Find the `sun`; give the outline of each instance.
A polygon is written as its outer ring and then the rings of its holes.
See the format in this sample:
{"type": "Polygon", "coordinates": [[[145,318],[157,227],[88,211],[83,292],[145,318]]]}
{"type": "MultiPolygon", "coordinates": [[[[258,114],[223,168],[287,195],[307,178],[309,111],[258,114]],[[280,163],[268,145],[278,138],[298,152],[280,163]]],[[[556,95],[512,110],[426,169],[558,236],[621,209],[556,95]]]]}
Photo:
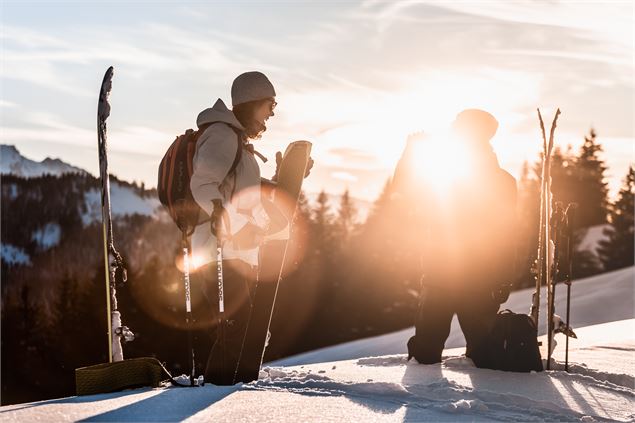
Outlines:
{"type": "Polygon", "coordinates": [[[435,134],[416,134],[408,138],[408,144],[412,151],[412,158],[415,164],[413,168],[415,177],[418,183],[428,188],[437,195],[444,196],[455,183],[469,176],[471,163],[468,150],[462,140],[449,132],[443,132],[435,134]]]}

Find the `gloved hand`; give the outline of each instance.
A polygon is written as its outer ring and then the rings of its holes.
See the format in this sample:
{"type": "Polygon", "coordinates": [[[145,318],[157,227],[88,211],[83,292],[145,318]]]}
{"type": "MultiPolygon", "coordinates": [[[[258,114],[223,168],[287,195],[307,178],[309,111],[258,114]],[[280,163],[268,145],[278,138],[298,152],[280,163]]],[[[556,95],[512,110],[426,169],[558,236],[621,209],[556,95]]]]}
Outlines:
{"type": "Polygon", "coordinates": [[[211,226],[211,231],[213,235],[217,238],[221,231],[222,225],[222,221],[224,212],[224,208],[221,199],[217,199],[212,200],[213,204],[213,209],[210,222],[211,226]]]}
{"type": "Polygon", "coordinates": [[[508,283],[504,283],[506,284],[501,284],[494,287],[491,292],[491,296],[494,301],[499,304],[505,303],[508,299],[511,291],[512,285],[508,283]]]}

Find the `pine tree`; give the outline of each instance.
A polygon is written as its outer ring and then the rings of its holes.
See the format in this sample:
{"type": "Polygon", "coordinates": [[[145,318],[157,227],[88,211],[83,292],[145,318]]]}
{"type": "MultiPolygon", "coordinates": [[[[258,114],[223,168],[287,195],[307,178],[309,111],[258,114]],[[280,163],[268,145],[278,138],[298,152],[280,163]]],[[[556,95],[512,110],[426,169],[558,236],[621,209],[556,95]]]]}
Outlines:
{"type": "Polygon", "coordinates": [[[622,187],[618,194],[617,201],[611,206],[609,214],[610,226],[603,231],[607,239],[599,242],[598,254],[606,270],[608,271],[634,265],[634,239],[635,235],[634,224],[635,170],[634,166],[630,166],[622,187]]]}
{"type": "Polygon", "coordinates": [[[336,227],[338,241],[344,244],[348,241],[355,228],[357,210],[350,197],[349,190],[346,189],[341,197],[337,214],[336,227]]]}
{"type": "Polygon", "coordinates": [[[591,129],[582,146],[573,166],[572,171],[575,178],[575,200],[579,206],[577,220],[577,226],[580,228],[585,228],[596,225],[607,223],[608,201],[608,184],[606,180],[605,173],[607,168],[603,160],[598,155],[603,151],[602,146],[597,142],[595,129],[591,129]]]}
{"type": "Polygon", "coordinates": [[[316,206],[313,211],[314,237],[318,253],[323,255],[332,252],[333,225],[334,217],[331,211],[329,203],[329,198],[325,191],[321,191],[316,200],[316,206]]]}
{"type": "Polygon", "coordinates": [[[573,167],[575,162],[575,158],[569,145],[567,151],[563,152],[561,148],[555,146],[551,160],[551,175],[552,181],[551,186],[551,190],[553,197],[553,203],[560,202],[565,206],[572,202],[578,202],[578,193],[581,187],[577,185],[573,167]]]}

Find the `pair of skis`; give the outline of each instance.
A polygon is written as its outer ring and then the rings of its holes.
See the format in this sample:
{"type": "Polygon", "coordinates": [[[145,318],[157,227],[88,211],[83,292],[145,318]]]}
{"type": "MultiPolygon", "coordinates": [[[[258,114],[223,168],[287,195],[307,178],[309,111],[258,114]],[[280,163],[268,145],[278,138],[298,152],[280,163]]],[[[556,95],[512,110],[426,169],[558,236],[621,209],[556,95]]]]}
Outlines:
{"type": "Polygon", "coordinates": [[[546,285],[547,301],[547,329],[548,337],[546,370],[550,369],[551,356],[555,347],[554,342],[554,333],[561,332],[567,336],[566,348],[565,369],[568,370],[568,337],[576,337],[569,324],[570,320],[570,296],[572,259],[573,251],[573,215],[575,211],[575,205],[569,205],[565,211],[561,203],[556,203],[552,209],[551,176],[551,162],[554,143],[554,135],[558,118],[561,112],[557,109],[552,122],[548,142],[546,135],[544,123],[539,108],[538,114],[543,141],[543,156],[541,176],[539,230],[537,258],[535,263],[536,287],[532,300],[530,315],[537,328],[539,319],[541,286],[546,285]],[[561,318],[555,314],[555,285],[563,276],[567,286],[567,312],[566,323],[562,322],[561,318]],[[563,244],[565,244],[565,254],[563,254],[563,244]]]}

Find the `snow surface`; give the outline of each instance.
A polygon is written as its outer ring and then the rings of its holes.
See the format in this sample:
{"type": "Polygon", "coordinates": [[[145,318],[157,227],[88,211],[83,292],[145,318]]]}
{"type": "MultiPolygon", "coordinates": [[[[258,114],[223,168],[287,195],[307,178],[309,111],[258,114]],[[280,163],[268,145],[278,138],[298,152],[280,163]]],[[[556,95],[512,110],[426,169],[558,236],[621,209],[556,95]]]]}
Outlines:
{"type": "MultiPolygon", "coordinates": [[[[571,305],[571,325],[574,329],[599,323],[635,318],[635,268],[632,267],[587,278],[573,282],[571,290],[572,294],[571,305]]],[[[336,346],[313,351],[274,362],[271,364],[290,365],[306,364],[349,359],[388,354],[407,354],[406,341],[415,333],[411,327],[400,331],[367,339],[359,340],[336,346]]],[[[507,302],[501,305],[501,309],[509,309],[517,313],[529,313],[533,289],[513,292],[507,302]]],[[[456,315],[452,322],[451,332],[445,345],[447,349],[466,345],[456,315]]],[[[556,312],[566,320],[566,285],[559,284],[556,288],[556,312]]],[[[544,288],[541,292],[542,304],[539,327],[539,334],[546,334],[546,292],[544,288]]]]}
{"type": "Polygon", "coordinates": [[[10,244],[2,243],[0,247],[1,259],[7,263],[11,265],[15,264],[22,265],[30,265],[31,263],[30,256],[22,249],[18,247],[14,246],[10,244]]]}
{"type": "Polygon", "coordinates": [[[59,244],[61,237],[61,228],[59,224],[52,222],[50,222],[45,225],[32,233],[31,239],[35,241],[42,250],[46,250],[50,248],[59,244]]]}
{"type": "Polygon", "coordinates": [[[596,255],[597,257],[597,250],[599,246],[600,241],[607,240],[608,238],[603,232],[605,228],[609,228],[612,226],[609,224],[599,224],[585,229],[586,232],[583,237],[577,249],[580,251],[587,250],[596,255]]]}
{"type": "MultiPolygon", "coordinates": [[[[564,349],[562,339],[554,354],[553,370],[537,373],[517,373],[478,369],[463,355],[463,348],[445,349],[442,363],[431,365],[407,364],[405,354],[386,351],[386,339],[401,343],[412,330],[349,343],[294,357],[267,365],[262,371],[259,381],[230,387],[205,386],[188,389],[167,387],[61,399],[0,407],[0,421],[247,421],[391,421],[635,421],[635,321],[633,317],[634,267],[574,282],[572,314],[582,323],[575,329],[579,337],[570,342],[570,373],[563,371],[564,349]],[[298,364],[302,360],[314,364],[298,364]]],[[[527,291],[513,294],[506,307],[526,313],[530,299],[527,291]]],[[[453,327],[454,343],[459,342],[453,327]]]]}

